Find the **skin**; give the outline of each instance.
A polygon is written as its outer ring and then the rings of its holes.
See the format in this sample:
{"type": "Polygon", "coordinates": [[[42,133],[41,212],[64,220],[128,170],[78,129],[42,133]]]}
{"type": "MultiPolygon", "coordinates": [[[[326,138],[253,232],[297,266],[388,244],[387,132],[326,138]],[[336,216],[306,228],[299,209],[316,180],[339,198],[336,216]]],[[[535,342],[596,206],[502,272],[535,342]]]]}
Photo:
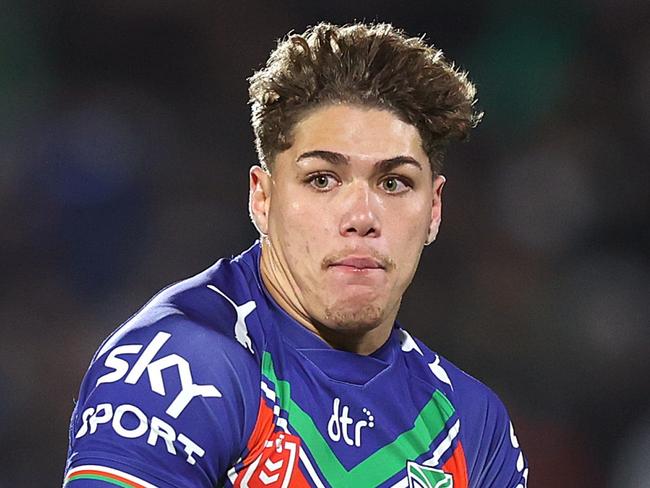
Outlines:
{"type": "Polygon", "coordinates": [[[342,104],[320,107],[307,113],[293,128],[292,146],[275,157],[270,174],[257,165],[250,169],[250,210],[253,221],[262,236],[261,274],[264,283],[271,295],[290,315],[333,347],[361,354],[370,354],[383,345],[390,335],[404,292],[412,280],[424,245],[435,239],[441,221],[443,176],[434,177],[417,129],[386,110],[342,104]]]}

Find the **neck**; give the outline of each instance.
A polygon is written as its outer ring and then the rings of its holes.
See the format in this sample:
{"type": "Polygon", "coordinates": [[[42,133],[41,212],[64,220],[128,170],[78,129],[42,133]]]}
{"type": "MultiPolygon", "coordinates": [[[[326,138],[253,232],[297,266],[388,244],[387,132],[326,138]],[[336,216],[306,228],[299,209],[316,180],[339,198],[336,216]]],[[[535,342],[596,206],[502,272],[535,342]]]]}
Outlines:
{"type": "Polygon", "coordinates": [[[301,325],[315,334],[333,348],[363,355],[371,354],[381,347],[388,339],[399,308],[399,304],[386,320],[379,325],[368,330],[364,329],[360,331],[340,330],[326,325],[312,316],[302,304],[300,291],[295,281],[286,270],[286,266],[282,266],[280,258],[268,237],[263,237],[261,243],[260,274],[264,285],[269,293],[279,306],[301,325]]]}

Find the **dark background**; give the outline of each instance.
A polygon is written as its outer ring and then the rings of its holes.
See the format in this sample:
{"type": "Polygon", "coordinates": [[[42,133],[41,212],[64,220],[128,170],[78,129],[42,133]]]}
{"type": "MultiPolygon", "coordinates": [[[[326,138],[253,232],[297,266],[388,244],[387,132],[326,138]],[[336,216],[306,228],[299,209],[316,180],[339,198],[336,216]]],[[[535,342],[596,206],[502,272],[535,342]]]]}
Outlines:
{"type": "Polygon", "coordinates": [[[342,23],[357,20],[389,21],[413,35],[424,35],[472,75],[486,117],[469,142],[451,149],[446,168],[445,211],[439,242],[426,249],[418,275],[404,300],[400,321],[429,345],[495,389],[508,405],[531,465],[530,487],[650,487],[650,278],[649,247],[650,3],[630,0],[563,1],[419,2],[279,1],[221,2],[113,1],[43,2],[4,0],[0,6],[0,270],[0,487],[39,487],[60,485],[66,454],[68,421],[82,376],[99,342],[161,287],[202,270],[218,258],[238,253],[256,237],[247,215],[247,168],[256,161],[248,119],[246,78],[265,61],[277,38],[322,20],[342,23]]]}

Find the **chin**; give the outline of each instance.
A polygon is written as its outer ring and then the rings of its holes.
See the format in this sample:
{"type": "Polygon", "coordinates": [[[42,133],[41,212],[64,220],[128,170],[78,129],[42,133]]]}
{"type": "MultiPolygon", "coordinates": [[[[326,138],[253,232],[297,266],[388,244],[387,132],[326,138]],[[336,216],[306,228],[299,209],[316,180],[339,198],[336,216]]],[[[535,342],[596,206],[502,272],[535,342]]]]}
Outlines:
{"type": "Polygon", "coordinates": [[[384,319],[384,310],[378,306],[371,303],[364,306],[353,308],[341,308],[343,307],[327,308],[325,311],[325,316],[327,323],[331,328],[342,332],[357,333],[363,333],[378,327],[384,319]]]}

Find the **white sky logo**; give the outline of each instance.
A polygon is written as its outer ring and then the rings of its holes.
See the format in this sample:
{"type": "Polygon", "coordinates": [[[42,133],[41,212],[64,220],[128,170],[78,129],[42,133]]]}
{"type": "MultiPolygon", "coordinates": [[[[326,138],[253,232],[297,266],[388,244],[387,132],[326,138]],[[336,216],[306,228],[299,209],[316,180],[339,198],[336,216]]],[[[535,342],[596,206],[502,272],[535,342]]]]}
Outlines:
{"type": "Polygon", "coordinates": [[[129,372],[129,363],[119,356],[137,354],[142,350],[143,344],[132,344],[119,346],[110,351],[104,362],[105,366],[114,370],[100,377],[96,382],[96,386],[105,383],[110,383],[118,381],[125,377],[124,382],[128,384],[136,384],[146,371],[147,373],[152,391],[166,397],[166,391],[162,371],[171,367],[176,367],[178,372],[181,385],[181,389],[165,412],[172,417],[177,419],[194,397],[221,397],[219,390],[213,385],[194,384],[189,362],[177,354],[172,354],[153,360],[156,355],[172,335],[166,332],[159,332],[142,352],[129,372]]]}

